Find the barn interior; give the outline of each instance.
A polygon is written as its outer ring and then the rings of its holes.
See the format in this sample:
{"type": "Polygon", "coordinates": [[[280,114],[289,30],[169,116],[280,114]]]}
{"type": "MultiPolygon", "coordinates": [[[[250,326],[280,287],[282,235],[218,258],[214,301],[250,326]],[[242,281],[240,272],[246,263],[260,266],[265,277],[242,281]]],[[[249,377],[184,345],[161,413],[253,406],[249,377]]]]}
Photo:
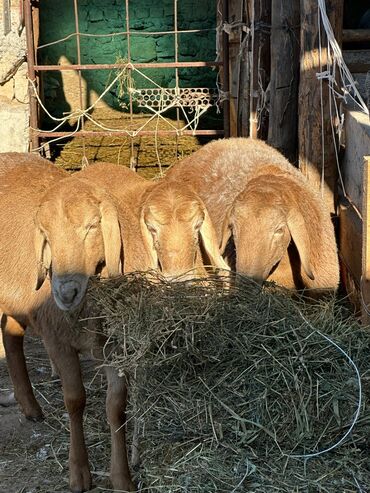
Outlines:
{"type": "MultiPolygon", "coordinates": [[[[134,381],[128,416],[129,442],[140,441],[141,463],[134,472],[140,492],[306,492],[365,492],[370,484],[369,447],[370,259],[370,7],[362,0],[202,0],[165,0],[157,3],[152,0],[23,0],[21,13],[18,2],[9,0],[1,13],[4,27],[4,53],[16,53],[9,62],[4,54],[0,75],[0,151],[17,148],[39,153],[72,173],[100,160],[129,167],[147,179],[162,177],[170,166],[214,139],[239,136],[265,140],[290,160],[323,196],[335,223],[341,268],[341,288],[337,298],[314,303],[295,299],[271,285],[261,294],[250,283],[222,305],[210,286],[176,286],[160,285],[161,297],[143,282],[145,295],[139,296],[136,285],[112,284],[102,291],[99,283],[90,287],[90,301],[106,317],[105,329],[117,335],[118,348],[129,346],[130,359],[121,359],[119,349],[113,363],[134,381]],[[124,310],[116,300],[119,290],[131,293],[124,310]],[[135,309],[139,306],[153,307],[149,321],[148,311],[135,309]],[[129,328],[122,337],[123,316],[129,328]],[[181,327],[185,334],[172,331],[171,326],[181,327]],[[162,332],[154,321],[163,320],[162,332]],[[202,320],[194,313],[209,314],[202,320]],[[188,295],[192,304],[183,304],[188,295]],[[212,335],[215,327],[223,329],[212,335]]],[[[0,464],[0,491],[23,493],[67,492],[68,424],[57,379],[49,377],[48,360],[39,341],[27,340],[31,378],[45,411],[45,423],[27,423],[9,407],[4,413],[2,457],[0,464]]],[[[88,361],[83,361],[85,380],[91,394],[86,423],[95,491],[112,491],[108,485],[109,432],[101,409],[106,387],[102,377],[88,361]]],[[[1,360],[0,379],[3,389],[11,387],[1,360]]]]}

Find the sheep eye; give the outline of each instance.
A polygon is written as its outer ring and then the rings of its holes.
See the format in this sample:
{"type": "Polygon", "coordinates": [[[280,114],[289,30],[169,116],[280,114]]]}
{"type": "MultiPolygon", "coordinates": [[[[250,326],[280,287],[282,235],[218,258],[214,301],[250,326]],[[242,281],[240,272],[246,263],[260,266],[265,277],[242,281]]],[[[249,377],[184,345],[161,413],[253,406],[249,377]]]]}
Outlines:
{"type": "Polygon", "coordinates": [[[86,227],[87,232],[91,231],[92,230],[96,230],[98,228],[100,221],[98,220],[96,220],[94,221],[87,226],[86,227]]]}
{"type": "Polygon", "coordinates": [[[150,233],[154,235],[158,234],[157,233],[157,229],[151,224],[147,224],[147,227],[150,233]]]}
{"type": "Polygon", "coordinates": [[[198,218],[195,224],[195,230],[196,232],[199,231],[204,221],[204,217],[199,217],[201,218],[198,218]]]}

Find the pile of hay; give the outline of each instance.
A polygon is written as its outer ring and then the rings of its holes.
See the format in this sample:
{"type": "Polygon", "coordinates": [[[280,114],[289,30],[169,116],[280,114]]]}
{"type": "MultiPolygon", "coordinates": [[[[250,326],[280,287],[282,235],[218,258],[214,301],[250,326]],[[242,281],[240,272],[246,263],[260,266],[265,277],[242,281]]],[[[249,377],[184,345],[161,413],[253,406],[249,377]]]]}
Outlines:
{"type": "Polygon", "coordinates": [[[241,277],[237,287],[226,291],[219,280],[210,280],[207,286],[200,282],[171,284],[158,280],[155,284],[139,274],[120,279],[93,283],[88,296],[103,317],[103,329],[116,346],[110,363],[130,376],[129,429],[135,424],[134,441],[138,441],[141,461],[137,476],[142,491],[203,493],[212,492],[346,492],[365,491],[370,483],[369,439],[370,415],[366,392],[369,386],[370,334],[359,326],[344,305],[333,299],[315,303],[293,298],[272,285],[262,289],[241,277]],[[313,457],[308,456],[331,448],[340,441],[355,420],[354,429],[339,446],[313,457]],[[362,378],[363,398],[361,404],[358,374],[348,356],[352,358],[362,378]]]}

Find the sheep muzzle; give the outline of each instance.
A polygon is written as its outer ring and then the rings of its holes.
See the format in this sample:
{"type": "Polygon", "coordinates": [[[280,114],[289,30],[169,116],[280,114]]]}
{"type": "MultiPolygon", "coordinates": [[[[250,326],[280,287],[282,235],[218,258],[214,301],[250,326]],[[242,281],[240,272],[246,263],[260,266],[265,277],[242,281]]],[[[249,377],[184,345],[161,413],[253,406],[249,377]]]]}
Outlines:
{"type": "Polygon", "coordinates": [[[88,280],[88,277],[82,274],[73,274],[71,275],[64,275],[60,276],[54,275],[52,277],[52,290],[55,301],[59,308],[64,311],[72,310],[80,304],[86,292],[88,280]]]}

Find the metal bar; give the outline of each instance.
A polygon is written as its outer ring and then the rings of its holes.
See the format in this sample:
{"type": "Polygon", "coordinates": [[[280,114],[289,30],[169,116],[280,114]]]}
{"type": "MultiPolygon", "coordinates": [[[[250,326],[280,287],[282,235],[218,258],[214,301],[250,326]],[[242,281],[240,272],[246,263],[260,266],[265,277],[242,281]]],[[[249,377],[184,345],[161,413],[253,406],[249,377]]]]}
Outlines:
{"type": "MultiPolygon", "coordinates": [[[[127,67],[128,64],[118,63],[116,64],[76,64],[54,65],[35,65],[34,68],[37,71],[49,71],[72,70],[88,70],[105,69],[109,70],[114,69],[122,69],[127,67]]],[[[145,63],[131,63],[132,68],[178,68],[201,67],[219,67],[223,65],[223,62],[209,61],[200,61],[198,62],[167,62],[145,63]]]]}
{"type": "MultiPolygon", "coordinates": [[[[34,82],[37,91],[37,84],[35,70],[35,56],[33,32],[32,11],[31,0],[24,0],[24,11],[26,35],[27,51],[28,77],[30,81],[34,82]]],[[[37,99],[32,86],[29,81],[28,87],[30,116],[30,123],[29,138],[31,147],[30,151],[39,147],[39,139],[36,130],[38,127],[38,112],[37,99]]]]}
{"type": "MultiPolygon", "coordinates": [[[[76,34],[77,56],[77,60],[79,65],[81,65],[81,55],[80,36],[79,25],[78,4],[78,0],[74,0],[74,8],[75,24],[76,34]]],[[[85,107],[83,99],[82,86],[82,77],[81,70],[78,70],[79,89],[79,93],[80,109],[83,111],[85,107]]],[[[81,124],[82,130],[84,130],[84,120],[82,117],[81,124]]],[[[83,143],[83,150],[84,156],[86,156],[85,143],[83,143]]],[[[88,95],[86,92],[86,98],[88,95]]]]}
{"type": "MultiPolygon", "coordinates": [[[[175,31],[154,31],[156,32],[139,30],[141,31],[129,30],[131,31],[125,31],[103,34],[93,33],[95,34],[87,33],[79,33],[81,37],[89,37],[102,38],[122,36],[127,36],[128,33],[132,36],[147,36],[160,35],[175,34],[175,31]]],[[[38,50],[57,44],[61,43],[70,39],[76,36],[76,33],[71,33],[64,37],[48,43],[38,46],[38,50]]],[[[180,30],[176,33],[197,33],[215,31],[217,30],[214,28],[208,28],[206,29],[196,29],[180,30]]]]}
{"type": "MultiPolygon", "coordinates": [[[[230,137],[230,99],[229,92],[230,86],[229,63],[229,35],[224,29],[222,32],[222,51],[223,73],[223,82],[222,89],[225,94],[223,105],[224,133],[226,138],[230,137]]],[[[222,19],[223,25],[228,23],[228,0],[223,0],[222,5],[222,19]]]]}
{"type": "MultiPolygon", "coordinates": [[[[125,136],[130,137],[129,133],[126,131],[79,131],[72,134],[71,132],[49,132],[38,130],[35,132],[38,136],[44,138],[53,137],[86,137],[109,136],[125,136]]],[[[137,136],[144,135],[175,135],[177,134],[186,136],[189,135],[224,135],[224,130],[186,130],[180,131],[172,130],[164,131],[160,130],[156,131],[143,130],[138,132],[137,136]]]]}
{"type": "MultiPolygon", "coordinates": [[[[126,19],[127,41],[127,51],[128,63],[131,64],[131,48],[130,25],[129,4],[129,0],[125,0],[126,19]]],[[[134,145],[134,141],[131,136],[130,148],[131,146],[130,163],[130,168],[135,169],[136,162],[135,161],[134,145]]],[[[133,126],[133,104],[132,91],[130,90],[128,91],[129,97],[129,102],[130,122],[133,126]]],[[[132,70],[133,69],[129,68],[129,76],[128,80],[131,87],[132,70]]]]}
{"type": "MultiPolygon", "coordinates": [[[[178,11],[177,6],[178,8],[177,0],[173,0],[174,14],[174,27],[175,33],[174,37],[175,41],[175,63],[178,63],[178,47],[179,49],[178,40],[178,11]]],[[[175,71],[175,90],[176,96],[180,94],[179,85],[179,70],[176,66],[175,71]]],[[[180,108],[176,106],[176,123],[178,129],[180,126],[180,108]]],[[[178,152],[178,138],[176,135],[176,156],[178,152]]]]}

